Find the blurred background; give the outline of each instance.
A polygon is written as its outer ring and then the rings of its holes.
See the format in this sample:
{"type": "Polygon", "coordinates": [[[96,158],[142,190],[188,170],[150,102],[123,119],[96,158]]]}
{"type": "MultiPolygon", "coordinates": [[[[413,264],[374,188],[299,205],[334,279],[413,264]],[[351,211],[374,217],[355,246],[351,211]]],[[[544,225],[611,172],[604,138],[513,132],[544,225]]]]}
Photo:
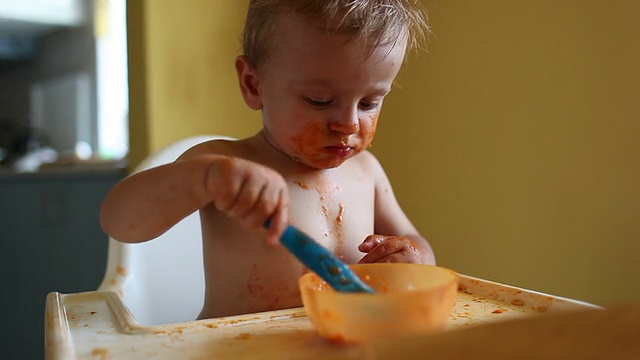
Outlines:
{"type": "MultiPolygon", "coordinates": [[[[401,205],[435,250],[438,263],[461,273],[605,306],[640,301],[640,271],[633,266],[640,251],[640,65],[640,49],[635,43],[640,34],[640,2],[627,0],[604,3],[590,0],[520,2],[489,0],[483,2],[422,0],[429,11],[432,30],[426,50],[412,53],[385,103],[373,150],[387,171],[401,205]]],[[[240,51],[240,37],[248,0],[134,0],[84,0],[85,18],[80,24],[59,26],[22,44],[19,59],[3,59],[0,68],[0,136],[27,131],[31,150],[5,151],[0,189],[3,276],[11,290],[3,292],[2,310],[14,325],[2,339],[20,338],[14,347],[24,352],[27,344],[41,344],[45,293],[91,290],[99,286],[106,258],[106,237],[97,226],[97,208],[107,189],[147,155],[179,139],[198,134],[220,134],[238,137],[250,136],[260,129],[260,115],[243,105],[232,63],[240,51]],[[113,37],[127,40],[106,52],[107,60],[101,61],[100,44],[113,37]],[[15,164],[36,149],[37,170],[15,164]],[[124,20],[124,11],[112,16],[114,9],[126,9],[126,26],[108,24],[124,20]],[[76,272],[64,270],[72,263],[76,272]]],[[[0,28],[6,23],[0,10],[0,28]]]]}
{"type": "Polygon", "coordinates": [[[0,359],[36,359],[44,357],[44,306],[47,293],[57,291],[65,293],[92,290],[99,285],[106,266],[107,240],[97,221],[99,205],[109,188],[125,175],[124,160],[128,150],[128,97],[125,0],[21,0],[0,2],[0,276],[5,287],[0,296],[0,312],[3,325],[0,338],[0,359]]]}

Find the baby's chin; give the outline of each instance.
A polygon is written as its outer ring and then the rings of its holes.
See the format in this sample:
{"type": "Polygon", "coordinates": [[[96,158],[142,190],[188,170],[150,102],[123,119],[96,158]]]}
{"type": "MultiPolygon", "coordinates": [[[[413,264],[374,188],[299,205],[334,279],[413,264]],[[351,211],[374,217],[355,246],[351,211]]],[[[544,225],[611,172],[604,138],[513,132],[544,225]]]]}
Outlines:
{"type": "Polygon", "coordinates": [[[355,153],[349,157],[337,157],[315,158],[311,159],[303,156],[290,156],[294,161],[315,170],[326,170],[336,168],[340,166],[359,153],[355,153]]]}

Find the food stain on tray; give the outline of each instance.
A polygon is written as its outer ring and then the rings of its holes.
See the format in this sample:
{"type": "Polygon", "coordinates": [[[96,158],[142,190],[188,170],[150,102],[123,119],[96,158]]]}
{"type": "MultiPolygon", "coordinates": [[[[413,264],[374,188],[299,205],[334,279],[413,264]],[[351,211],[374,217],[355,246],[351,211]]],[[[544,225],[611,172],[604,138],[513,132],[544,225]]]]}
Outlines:
{"type": "MultiPolygon", "coordinates": [[[[138,324],[113,292],[87,292],[74,294],[53,293],[48,296],[45,329],[47,346],[69,358],[79,355],[86,359],[129,358],[149,358],[160,354],[167,358],[277,358],[286,354],[293,358],[313,357],[320,358],[335,358],[337,347],[319,336],[302,308],[296,308],[224,318],[191,321],[183,323],[147,326],[138,324]],[[68,343],[56,345],[55,339],[69,339],[68,343]],[[264,353],[256,354],[255,348],[264,349],[264,353]]],[[[470,326],[513,319],[528,316],[548,316],[544,314],[574,309],[599,308],[593,305],[574,300],[562,298],[461,275],[460,286],[456,295],[456,304],[450,313],[445,330],[461,329],[470,326]]],[[[333,341],[341,341],[336,336],[333,341]]]]}
{"type": "Polygon", "coordinates": [[[109,350],[105,348],[94,348],[91,352],[91,356],[96,357],[100,357],[98,358],[102,360],[110,358],[109,357],[109,350]]]}
{"type": "Polygon", "coordinates": [[[116,271],[120,276],[126,276],[127,274],[126,268],[125,268],[122,266],[117,266],[116,271]]]}
{"type": "Polygon", "coordinates": [[[242,340],[247,340],[251,339],[251,334],[249,333],[241,333],[235,337],[235,339],[242,340]]]}
{"type": "Polygon", "coordinates": [[[480,281],[469,278],[463,278],[459,285],[456,303],[450,315],[447,328],[452,329],[512,319],[547,312],[547,305],[540,296],[533,296],[516,288],[490,286],[486,281],[480,281]]]}

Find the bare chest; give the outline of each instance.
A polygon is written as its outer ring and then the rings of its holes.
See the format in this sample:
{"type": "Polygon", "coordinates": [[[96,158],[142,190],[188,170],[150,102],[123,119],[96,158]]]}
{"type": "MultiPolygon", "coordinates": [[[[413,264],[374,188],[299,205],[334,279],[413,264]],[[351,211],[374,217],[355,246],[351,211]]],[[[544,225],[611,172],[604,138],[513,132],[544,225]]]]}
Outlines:
{"type": "Polygon", "coordinates": [[[373,233],[374,219],[374,195],[375,191],[373,183],[356,179],[335,179],[338,181],[308,181],[294,178],[288,179],[290,198],[290,217],[292,224],[296,226],[308,234],[349,263],[355,263],[364,255],[357,250],[358,245],[369,235],[373,233]]]}

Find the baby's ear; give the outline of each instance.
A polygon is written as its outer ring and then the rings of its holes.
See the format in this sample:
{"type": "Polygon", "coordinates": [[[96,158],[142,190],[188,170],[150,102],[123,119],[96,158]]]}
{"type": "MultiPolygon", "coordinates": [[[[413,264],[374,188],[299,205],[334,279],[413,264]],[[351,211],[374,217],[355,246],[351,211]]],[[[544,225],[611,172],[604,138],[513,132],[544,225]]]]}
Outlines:
{"type": "Polygon", "coordinates": [[[257,69],[249,59],[245,55],[241,55],[236,58],[235,65],[241,92],[246,103],[251,109],[258,110],[262,108],[262,103],[261,90],[259,82],[259,78],[257,69]]]}

